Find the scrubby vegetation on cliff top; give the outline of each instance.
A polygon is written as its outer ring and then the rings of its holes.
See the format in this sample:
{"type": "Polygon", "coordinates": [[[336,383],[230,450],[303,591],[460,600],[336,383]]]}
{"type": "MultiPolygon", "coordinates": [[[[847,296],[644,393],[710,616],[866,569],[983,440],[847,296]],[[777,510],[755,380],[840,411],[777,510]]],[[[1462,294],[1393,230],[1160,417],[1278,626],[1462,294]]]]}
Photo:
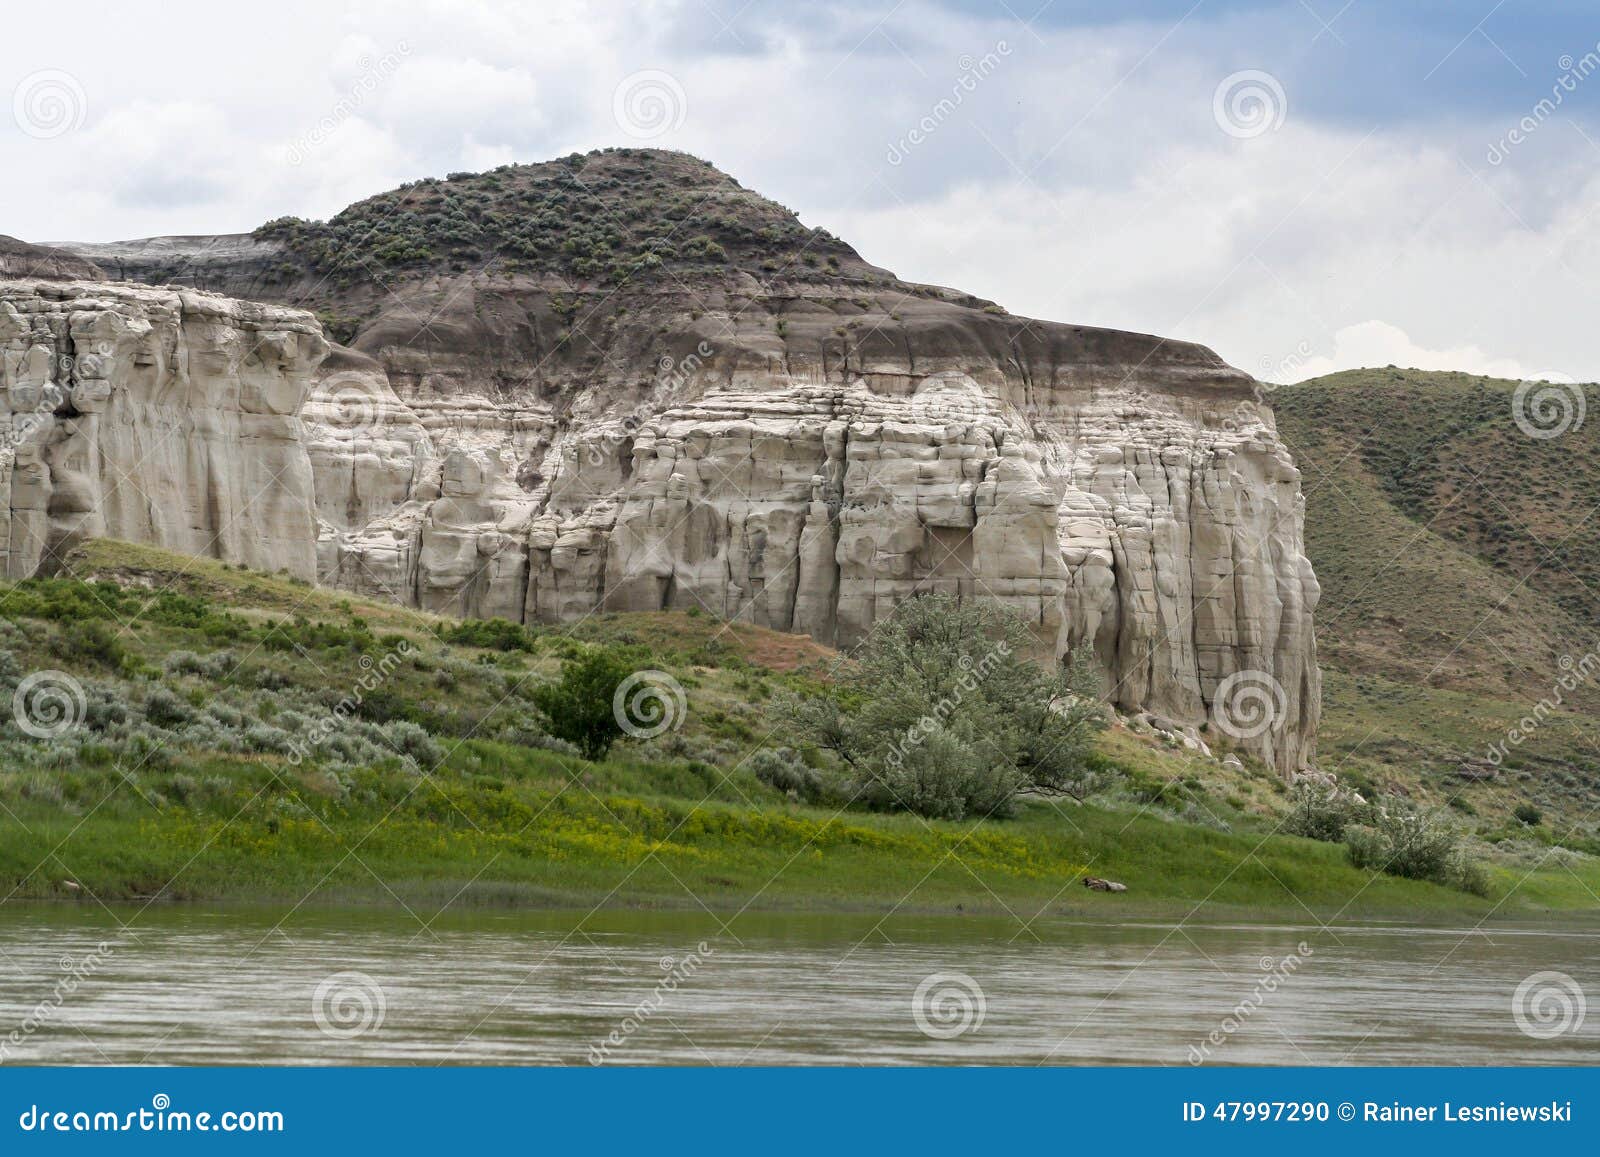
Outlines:
{"type": "Polygon", "coordinates": [[[739,269],[797,277],[836,276],[846,264],[859,273],[865,269],[853,250],[824,230],[804,227],[793,212],[748,190],[710,164],[685,154],[646,149],[609,149],[536,164],[505,165],[489,172],[415,181],[355,203],[325,222],[283,217],[255,230],[257,238],[278,241],[315,271],[358,278],[375,271],[391,272],[431,267],[462,271],[492,265],[505,271],[553,272],[584,280],[627,281],[670,267],[675,275],[739,269]]]}
{"type": "MultiPolygon", "coordinates": [[[[779,744],[773,733],[773,698],[824,690],[828,653],[810,641],[690,615],[600,615],[569,633],[448,620],[148,549],[96,542],[72,562],[77,578],[18,584],[2,589],[7,698],[29,672],[64,670],[84,689],[84,727],[42,740],[8,727],[0,741],[0,882],[13,897],[376,899],[467,890],[467,900],[636,903],[1002,909],[1024,913],[1099,910],[1186,911],[1195,905],[1317,911],[1323,917],[1489,909],[1467,893],[1358,870],[1340,846],[1274,834],[1286,801],[1277,777],[1257,766],[1233,771],[1191,752],[1164,749],[1120,726],[1102,734],[1095,758],[1108,786],[1083,806],[1057,797],[1024,804],[1015,820],[949,822],[804,803],[802,784],[827,764],[803,744],[779,744]],[[564,662],[598,645],[670,674],[685,690],[683,725],[647,742],[623,741],[600,763],[586,761],[541,729],[531,689],[555,681],[564,662]],[[1113,899],[1084,892],[1082,874],[1112,875],[1132,890],[1113,899]],[[375,668],[383,676],[343,715],[333,710],[375,668]]],[[[1496,868],[1487,888],[1506,912],[1580,904],[1592,861],[1574,860],[1579,879],[1552,867],[1531,874],[1496,868]]]]}

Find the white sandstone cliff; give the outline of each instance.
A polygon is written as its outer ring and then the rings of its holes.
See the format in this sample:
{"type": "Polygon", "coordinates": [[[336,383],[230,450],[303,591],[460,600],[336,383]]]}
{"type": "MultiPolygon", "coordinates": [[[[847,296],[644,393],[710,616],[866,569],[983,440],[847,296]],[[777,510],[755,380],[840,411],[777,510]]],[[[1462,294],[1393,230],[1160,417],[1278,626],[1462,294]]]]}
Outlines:
{"type": "Polygon", "coordinates": [[[1157,338],[1126,354],[1105,331],[1055,331],[1047,380],[1032,361],[946,344],[866,359],[811,357],[766,335],[720,337],[710,316],[694,354],[650,363],[653,373],[593,377],[569,392],[440,387],[439,365],[402,348],[328,352],[311,314],[195,293],[116,285],[0,282],[0,376],[14,425],[0,464],[6,574],[28,575],[76,535],[109,535],[294,573],[444,613],[558,623],[598,611],[698,608],[847,647],[906,597],[930,589],[998,599],[1022,613],[1056,652],[1091,645],[1118,706],[1194,726],[1208,720],[1219,685],[1237,672],[1266,672],[1283,690],[1278,718],[1246,745],[1288,774],[1312,756],[1320,695],[1311,622],[1318,590],[1303,548],[1299,475],[1245,378],[1194,346],[1149,366],[1157,338]]]}
{"type": "Polygon", "coordinates": [[[33,575],[81,537],[114,537],[313,578],[316,554],[311,471],[298,417],[314,371],[329,349],[313,316],[297,311],[192,292],[124,285],[21,281],[0,283],[0,549],[6,576],[33,575]]]}

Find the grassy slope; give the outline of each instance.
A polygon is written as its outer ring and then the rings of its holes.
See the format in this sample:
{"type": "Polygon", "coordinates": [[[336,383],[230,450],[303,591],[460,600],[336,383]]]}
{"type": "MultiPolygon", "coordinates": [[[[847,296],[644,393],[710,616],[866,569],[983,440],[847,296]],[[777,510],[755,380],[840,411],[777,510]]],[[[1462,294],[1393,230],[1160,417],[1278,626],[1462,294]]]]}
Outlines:
{"type": "Polygon", "coordinates": [[[181,590],[213,607],[196,627],[155,604],[118,637],[131,658],[116,671],[71,649],[71,623],[16,612],[23,594],[0,589],[0,611],[13,621],[4,642],[22,671],[59,667],[136,705],[165,685],[197,710],[218,701],[242,703],[312,694],[355,679],[363,649],[338,641],[338,630],[363,620],[377,637],[404,636],[418,651],[386,683],[385,713],[406,712],[430,725],[444,761],[427,777],[392,761],[365,769],[296,766],[272,751],[232,752],[172,741],[154,759],[98,747],[51,766],[20,766],[17,746],[0,776],[0,884],[13,898],[363,900],[438,908],[448,903],[592,903],[929,910],[1008,910],[1026,919],[1040,912],[1120,912],[1313,913],[1323,919],[1405,913],[1481,914],[1502,900],[1501,914],[1584,906],[1600,872],[1547,869],[1520,883],[1516,864],[1499,866],[1491,900],[1353,870],[1336,847],[1271,834],[1282,786],[1260,767],[1229,773],[1214,761],[1159,747],[1119,727],[1104,736],[1105,757],[1126,771],[1132,791],[1090,806],[1035,803],[1017,821],[957,824],[799,806],[755,779],[739,762],[772,731],[765,703],[778,688],[812,680],[825,650],[805,640],[684,615],[601,616],[577,627],[577,636],[627,646],[678,676],[689,693],[688,723],[674,737],[619,748],[601,765],[516,742],[523,701],[516,689],[554,672],[572,641],[555,633],[534,638],[530,654],[441,644],[431,616],[142,548],[96,542],[73,563],[77,575],[117,579],[127,589],[181,590]],[[217,678],[156,672],[178,650],[205,656],[225,647],[233,656],[217,678]],[[1127,895],[1088,894],[1079,884],[1084,872],[1126,881],[1127,895]],[[269,623],[296,642],[259,645],[269,623]],[[215,608],[234,608],[233,626],[219,628],[215,608]]]}
{"type": "Polygon", "coordinates": [[[1600,640],[1600,543],[1591,515],[1600,503],[1600,434],[1590,422],[1558,439],[1541,441],[1524,436],[1512,422],[1512,383],[1458,374],[1375,369],[1342,373],[1281,389],[1272,398],[1279,426],[1305,476],[1307,548],[1324,590],[1316,622],[1326,685],[1320,762],[1361,784],[1404,788],[1434,802],[1453,798],[1484,834],[1550,838],[1552,830],[1585,847],[1600,839],[1600,731],[1592,716],[1600,704],[1600,688],[1582,687],[1507,760],[1508,772],[1492,783],[1467,782],[1455,775],[1463,759],[1481,755],[1554,688],[1562,655],[1581,656],[1600,640]],[[1509,820],[1510,809],[1530,801],[1546,812],[1546,825],[1528,832],[1509,820]]]}

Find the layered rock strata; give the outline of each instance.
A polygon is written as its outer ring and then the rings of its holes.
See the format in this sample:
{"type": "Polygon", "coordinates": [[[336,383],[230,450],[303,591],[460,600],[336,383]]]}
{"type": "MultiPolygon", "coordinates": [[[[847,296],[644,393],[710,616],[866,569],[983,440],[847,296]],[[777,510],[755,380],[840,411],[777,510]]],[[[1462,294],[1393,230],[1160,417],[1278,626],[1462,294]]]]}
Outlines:
{"type": "Polygon", "coordinates": [[[299,311],[186,291],[81,282],[0,281],[0,557],[6,577],[33,576],[82,537],[112,537],[314,578],[317,534],[311,469],[299,415],[328,346],[314,317],[299,311]]]}
{"type": "Polygon", "coordinates": [[[1127,334],[995,317],[940,301],[915,300],[854,337],[822,310],[789,308],[785,325],[750,325],[727,300],[682,319],[658,357],[645,336],[611,338],[634,355],[553,383],[526,363],[544,343],[535,314],[510,383],[493,320],[504,301],[468,300],[480,326],[423,351],[375,324],[353,350],[330,348],[312,314],[186,290],[26,280],[0,285],[0,385],[11,416],[0,468],[0,539],[7,576],[35,574],[78,536],[106,535],[291,573],[444,613],[556,623],[607,610],[698,609],[848,647],[905,598],[931,589],[999,600],[1022,614],[1052,652],[1091,647],[1117,705],[1191,727],[1212,722],[1241,673],[1262,673],[1274,686],[1269,727],[1234,729],[1246,746],[1289,774],[1312,758],[1319,692],[1311,622],[1318,590],[1303,548],[1300,478],[1247,378],[1199,347],[1127,334]]]}

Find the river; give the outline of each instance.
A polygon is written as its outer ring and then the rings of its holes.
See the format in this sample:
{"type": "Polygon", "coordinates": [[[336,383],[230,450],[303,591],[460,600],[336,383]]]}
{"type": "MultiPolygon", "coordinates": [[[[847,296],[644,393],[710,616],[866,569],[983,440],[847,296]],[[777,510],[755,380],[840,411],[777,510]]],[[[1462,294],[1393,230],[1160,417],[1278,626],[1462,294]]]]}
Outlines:
{"type": "Polygon", "coordinates": [[[949,917],[888,919],[843,915],[746,913],[724,926],[725,915],[627,911],[392,915],[368,910],[277,913],[189,907],[114,910],[11,905],[0,913],[0,1062],[14,1064],[1057,1064],[1600,1064],[1600,1010],[1583,1019],[1583,994],[1600,995],[1600,926],[1458,928],[1172,923],[1104,924],[949,917]]]}

